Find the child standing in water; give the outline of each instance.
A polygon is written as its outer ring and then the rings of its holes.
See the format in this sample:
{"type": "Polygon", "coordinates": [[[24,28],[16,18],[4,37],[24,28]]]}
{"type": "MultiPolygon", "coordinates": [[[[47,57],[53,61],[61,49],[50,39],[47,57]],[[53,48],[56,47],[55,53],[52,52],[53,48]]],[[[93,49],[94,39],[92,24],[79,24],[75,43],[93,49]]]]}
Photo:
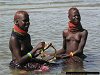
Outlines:
{"type": "MultiPolygon", "coordinates": [[[[81,21],[81,17],[78,9],[74,7],[73,7],[69,9],[68,14],[69,21],[68,24],[68,29],[65,29],[62,34],[63,36],[63,44],[62,49],[58,50],[57,55],[64,54],[67,56],[63,56],[66,57],[70,57],[74,58],[74,56],[81,57],[83,57],[83,50],[86,43],[87,38],[88,34],[88,32],[85,28],[84,30],[83,28],[80,21],[81,21]]],[[[61,58],[63,58],[63,57],[62,55],[61,58]]]]}

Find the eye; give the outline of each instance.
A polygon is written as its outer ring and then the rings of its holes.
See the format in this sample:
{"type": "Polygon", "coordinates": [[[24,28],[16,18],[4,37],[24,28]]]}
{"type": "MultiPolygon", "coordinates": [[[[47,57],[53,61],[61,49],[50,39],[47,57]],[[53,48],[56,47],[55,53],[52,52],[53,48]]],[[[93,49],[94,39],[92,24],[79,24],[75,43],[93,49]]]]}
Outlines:
{"type": "Polygon", "coordinates": [[[29,19],[24,19],[26,20],[21,20],[24,22],[29,22],[29,19]]]}

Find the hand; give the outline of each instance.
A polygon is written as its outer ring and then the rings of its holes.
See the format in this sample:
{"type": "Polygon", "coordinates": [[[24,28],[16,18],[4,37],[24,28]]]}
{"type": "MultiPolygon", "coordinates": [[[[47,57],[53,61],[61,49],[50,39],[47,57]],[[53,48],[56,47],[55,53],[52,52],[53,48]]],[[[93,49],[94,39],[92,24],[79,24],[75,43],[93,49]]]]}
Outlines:
{"type": "Polygon", "coordinates": [[[52,43],[42,42],[41,42],[34,48],[37,50],[44,49],[42,50],[48,49],[51,45],[52,47],[52,43]]]}
{"type": "Polygon", "coordinates": [[[52,43],[40,42],[32,51],[31,53],[36,55],[36,56],[40,55],[42,50],[44,51],[45,50],[51,46],[52,44],[52,43]]]}
{"type": "Polygon", "coordinates": [[[74,55],[73,52],[70,52],[69,56],[70,55],[72,57],[74,55]]]}
{"type": "Polygon", "coordinates": [[[41,42],[39,43],[38,43],[36,47],[32,49],[32,51],[30,53],[36,56],[38,56],[39,55],[41,51],[39,50],[44,49],[45,43],[46,42],[41,42]]]}
{"type": "Polygon", "coordinates": [[[35,48],[37,50],[44,49],[45,45],[45,42],[40,42],[40,44],[39,42],[35,48]]]}
{"type": "Polygon", "coordinates": [[[52,43],[49,43],[45,42],[45,45],[43,49],[45,50],[49,48],[51,45],[52,47],[52,43]]]}

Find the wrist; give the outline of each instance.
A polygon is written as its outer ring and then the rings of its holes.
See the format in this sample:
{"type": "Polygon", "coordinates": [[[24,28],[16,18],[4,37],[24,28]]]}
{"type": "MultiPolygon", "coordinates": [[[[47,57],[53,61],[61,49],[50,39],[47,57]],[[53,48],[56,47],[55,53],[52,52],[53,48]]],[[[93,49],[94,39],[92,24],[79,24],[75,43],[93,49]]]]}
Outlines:
{"type": "Polygon", "coordinates": [[[70,52],[70,56],[74,56],[73,52],[70,52]]]}

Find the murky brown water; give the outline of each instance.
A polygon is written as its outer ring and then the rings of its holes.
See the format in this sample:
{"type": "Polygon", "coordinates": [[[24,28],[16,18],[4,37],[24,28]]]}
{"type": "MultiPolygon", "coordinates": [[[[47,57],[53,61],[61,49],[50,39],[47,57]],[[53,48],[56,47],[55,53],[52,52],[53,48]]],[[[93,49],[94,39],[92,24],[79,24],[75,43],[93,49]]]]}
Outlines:
{"type": "MultiPolygon", "coordinates": [[[[11,60],[11,54],[8,45],[9,40],[11,31],[13,24],[13,17],[16,11],[19,10],[25,10],[29,12],[31,25],[29,29],[30,29],[29,32],[31,35],[32,41],[32,45],[34,46],[39,42],[42,40],[47,41],[51,41],[57,49],[61,48],[62,44],[62,31],[67,27],[66,23],[68,22],[67,13],[68,9],[73,6],[76,6],[80,11],[82,19],[82,21],[81,21],[84,28],[88,30],[89,33],[86,45],[84,49],[84,54],[88,55],[87,56],[87,58],[83,62],[81,66],[82,67],[81,69],[85,71],[98,71],[100,72],[100,34],[100,0],[62,0],[0,0],[0,75],[19,75],[18,72],[19,71],[11,71],[8,66],[8,65],[11,60]]],[[[66,71],[66,67],[62,66],[56,66],[58,67],[53,67],[51,71],[50,71],[48,75],[51,73],[52,75],[55,74],[57,75],[61,73],[66,71]]],[[[33,75],[32,71],[27,74],[29,75],[33,75]]]]}

